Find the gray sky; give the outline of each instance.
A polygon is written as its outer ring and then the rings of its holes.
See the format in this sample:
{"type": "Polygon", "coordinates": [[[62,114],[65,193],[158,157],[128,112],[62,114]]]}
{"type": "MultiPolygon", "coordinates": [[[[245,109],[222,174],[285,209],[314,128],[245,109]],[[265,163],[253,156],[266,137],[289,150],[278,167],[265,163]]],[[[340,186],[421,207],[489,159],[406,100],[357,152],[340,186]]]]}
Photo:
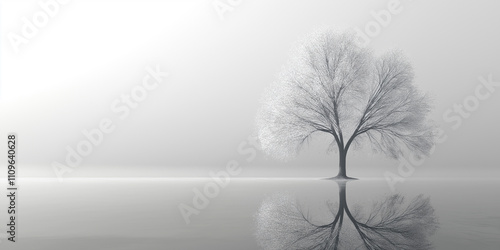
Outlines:
{"type": "MultiPolygon", "coordinates": [[[[34,1],[5,1],[1,2],[0,29],[2,36],[0,51],[0,133],[16,132],[19,136],[19,163],[25,176],[55,177],[51,164],[56,161],[65,164],[69,146],[74,149],[86,138],[81,131],[98,128],[102,119],[110,119],[115,129],[104,137],[68,176],[207,176],[209,172],[222,170],[228,161],[235,160],[245,169],[240,176],[330,176],[337,174],[337,155],[325,153],[325,141],[318,137],[296,160],[281,164],[256,150],[256,157],[251,157],[253,150],[245,141],[254,133],[254,120],[262,92],[272,82],[287,59],[293,44],[319,27],[352,28],[364,29],[376,20],[372,12],[388,11],[388,1],[244,1],[234,6],[220,18],[211,1],[75,1],[62,5],[26,44],[19,44],[17,53],[9,38],[14,34],[22,35],[24,17],[30,20],[44,9],[34,1]],[[145,67],[157,65],[170,74],[156,89],[146,91],[147,95],[123,120],[110,108],[113,103],[123,108],[122,94],[130,95],[148,73],[145,67]]],[[[490,1],[418,1],[400,0],[400,6],[385,26],[378,24],[380,31],[372,37],[369,45],[377,54],[394,48],[403,50],[414,64],[417,85],[434,97],[435,109],[431,117],[444,129],[447,140],[437,145],[435,153],[414,171],[411,177],[458,176],[499,177],[498,162],[499,120],[500,87],[482,88],[480,77],[500,82],[500,34],[499,2],[490,1]],[[464,104],[474,111],[460,115],[454,110],[454,104],[464,104]],[[481,98],[475,97],[477,87],[481,98]]],[[[383,177],[386,171],[397,173],[399,162],[366,151],[350,152],[348,158],[348,173],[357,176],[383,177]]]]}

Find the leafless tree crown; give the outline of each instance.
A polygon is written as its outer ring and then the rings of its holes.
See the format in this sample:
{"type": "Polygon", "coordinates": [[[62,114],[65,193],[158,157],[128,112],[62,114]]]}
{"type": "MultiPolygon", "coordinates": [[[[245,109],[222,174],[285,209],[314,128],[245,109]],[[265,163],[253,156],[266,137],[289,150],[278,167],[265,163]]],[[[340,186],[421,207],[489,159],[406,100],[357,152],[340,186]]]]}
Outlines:
{"type": "Polygon", "coordinates": [[[382,152],[393,158],[399,158],[407,148],[418,155],[427,155],[433,144],[432,130],[426,118],[430,110],[428,98],[412,84],[414,77],[412,67],[401,52],[393,51],[380,56],[374,56],[370,50],[357,45],[354,34],[325,31],[313,35],[297,48],[291,60],[283,69],[276,82],[272,84],[263,97],[263,104],[258,116],[257,123],[259,137],[263,151],[280,159],[286,159],[296,154],[311,135],[317,132],[323,132],[333,136],[332,143],[342,152],[346,152],[353,143],[358,143],[363,139],[369,140],[375,151],[382,152]]]}

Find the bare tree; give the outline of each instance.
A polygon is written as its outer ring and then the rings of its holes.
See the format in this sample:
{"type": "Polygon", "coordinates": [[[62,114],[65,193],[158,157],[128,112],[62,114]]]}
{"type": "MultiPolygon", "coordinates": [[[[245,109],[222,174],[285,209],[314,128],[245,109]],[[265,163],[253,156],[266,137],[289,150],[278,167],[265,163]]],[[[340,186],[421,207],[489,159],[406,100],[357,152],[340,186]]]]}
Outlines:
{"type": "Polygon", "coordinates": [[[354,35],[349,33],[341,34],[330,31],[324,31],[313,35],[297,47],[291,60],[283,69],[278,79],[264,94],[262,106],[257,118],[258,133],[262,148],[266,153],[283,160],[297,154],[303,145],[314,133],[321,132],[332,137],[332,145],[339,151],[339,170],[337,178],[348,178],[346,174],[346,162],[347,152],[353,144],[360,144],[364,138],[369,141],[375,151],[382,152],[393,158],[399,158],[403,153],[405,148],[412,151],[418,156],[428,155],[433,143],[432,129],[426,118],[430,110],[428,98],[412,84],[414,76],[411,65],[400,52],[390,52],[378,57],[374,56],[370,51],[357,45],[354,35]]]}
{"type": "Polygon", "coordinates": [[[398,194],[389,196],[379,202],[375,202],[367,212],[359,209],[350,210],[346,198],[346,182],[339,182],[339,201],[338,205],[329,204],[329,208],[332,214],[331,218],[327,218],[327,224],[322,219],[314,218],[304,211],[295,198],[289,195],[280,195],[268,198],[263,203],[256,216],[257,226],[256,237],[264,249],[274,250],[289,249],[325,250],[350,249],[385,250],[410,250],[417,249],[421,250],[432,249],[430,238],[438,227],[438,222],[434,214],[434,210],[430,204],[429,198],[425,198],[421,195],[408,202],[404,197],[398,194]]]}

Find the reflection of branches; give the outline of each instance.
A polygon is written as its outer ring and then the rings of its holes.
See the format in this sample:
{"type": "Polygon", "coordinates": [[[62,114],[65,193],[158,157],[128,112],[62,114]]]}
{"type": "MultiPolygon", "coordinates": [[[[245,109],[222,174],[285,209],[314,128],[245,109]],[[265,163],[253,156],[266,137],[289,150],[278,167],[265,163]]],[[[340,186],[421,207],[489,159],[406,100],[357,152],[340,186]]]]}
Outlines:
{"type": "Polygon", "coordinates": [[[389,197],[382,203],[378,203],[374,204],[373,209],[367,217],[363,220],[362,216],[358,216],[357,221],[346,206],[345,211],[348,216],[353,222],[367,249],[430,249],[431,246],[427,239],[428,233],[434,231],[436,224],[436,220],[433,214],[433,209],[429,203],[429,198],[423,198],[423,196],[419,196],[414,199],[406,206],[404,197],[400,195],[394,195],[389,197]]]}
{"type": "Polygon", "coordinates": [[[297,204],[296,200],[289,195],[284,195],[272,197],[264,201],[257,215],[257,237],[265,249],[306,249],[310,250],[335,249],[431,249],[429,238],[437,227],[437,221],[434,215],[434,211],[429,202],[429,198],[418,196],[409,202],[401,195],[392,195],[380,202],[374,203],[369,212],[364,214],[359,210],[350,211],[346,201],[345,182],[339,184],[339,201],[338,208],[330,206],[331,215],[328,219],[329,223],[316,222],[297,204]]]}
{"type": "Polygon", "coordinates": [[[265,249],[322,249],[323,240],[336,234],[335,224],[339,217],[334,218],[334,224],[319,226],[312,222],[307,214],[304,214],[292,196],[286,195],[276,195],[266,200],[261,206],[257,215],[257,219],[258,227],[257,236],[261,242],[265,243],[265,249]]]}

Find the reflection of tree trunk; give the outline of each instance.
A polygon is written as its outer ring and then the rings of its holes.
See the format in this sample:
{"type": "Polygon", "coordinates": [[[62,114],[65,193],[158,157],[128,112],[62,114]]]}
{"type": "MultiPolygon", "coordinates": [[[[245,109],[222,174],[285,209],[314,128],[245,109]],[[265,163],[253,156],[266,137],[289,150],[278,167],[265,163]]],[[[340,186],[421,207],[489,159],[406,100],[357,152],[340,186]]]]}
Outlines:
{"type": "Polygon", "coordinates": [[[348,182],[337,182],[339,189],[339,200],[340,206],[339,212],[343,212],[346,206],[347,208],[346,195],[346,183],[348,182]]]}
{"type": "MultiPolygon", "coordinates": [[[[339,189],[339,208],[336,217],[339,218],[337,232],[335,237],[335,241],[333,243],[332,241],[333,245],[329,245],[329,247],[324,249],[338,249],[339,244],[340,240],[340,235],[343,224],[344,214],[344,210],[347,205],[346,200],[346,191],[345,186],[346,188],[346,182],[337,182],[339,189]]],[[[332,232],[333,232],[337,223],[337,220],[335,220],[332,225],[332,232]]]]}
{"type": "Polygon", "coordinates": [[[339,171],[337,177],[340,178],[347,178],[346,171],[346,159],[347,151],[345,150],[340,150],[339,153],[339,171]]]}

